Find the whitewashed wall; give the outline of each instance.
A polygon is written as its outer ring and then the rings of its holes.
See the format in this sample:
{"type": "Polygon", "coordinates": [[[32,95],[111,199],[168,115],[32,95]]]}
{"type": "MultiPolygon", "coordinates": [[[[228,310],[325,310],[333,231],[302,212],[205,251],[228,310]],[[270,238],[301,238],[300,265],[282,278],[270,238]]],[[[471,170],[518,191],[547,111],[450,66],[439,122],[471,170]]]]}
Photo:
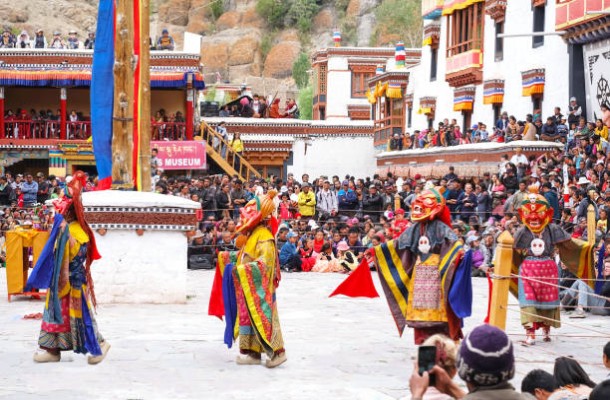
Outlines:
{"type": "Polygon", "coordinates": [[[187,248],[187,240],[184,232],[157,231],[145,231],[142,236],[138,236],[134,230],[108,230],[104,236],[95,233],[98,248],[102,258],[94,262],[92,266],[92,274],[95,284],[96,297],[100,303],[186,303],[187,248]]]}
{"type": "Polygon", "coordinates": [[[367,105],[369,104],[366,98],[351,98],[351,72],[348,66],[348,57],[338,57],[334,56],[328,58],[327,89],[326,116],[326,120],[330,121],[345,120],[349,120],[347,105],[367,105]]]}
{"type": "Polygon", "coordinates": [[[347,174],[359,177],[372,176],[376,168],[376,161],[373,143],[373,137],[340,137],[324,139],[315,137],[311,142],[311,146],[307,146],[307,154],[305,154],[305,141],[300,139],[295,140],[293,147],[293,165],[288,167],[288,171],[299,177],[304,173],[308,173],[312,177],[323,175],[329,176],[337,175],[342,178],[347,174]]]}
{"type": "MultiPolygon", "coordinates": [[[[495,22],[486,14],[485,19],[483,80],[498,79],[505,79],[504,109],[518,119],[524,119],[525,115],[532,112],[531,98],[521,96],[522,86],[521,72],[535,68],[545,68],[546,81],[542,110],[543,119],[553,114],[554,106],[560,106],[564,115],[568,105],[568,73],[569,69],[567,47],[566,43],[558,36],[546,36],[542,47],[532,48],[532,37],[504,38],[504,60],[495,62],[495,22]]],[[[414,93],[414,106],[412,130],[425,128],[427,124],[425,115],[418,115],[419,97],[434,96],[438,99],[436,105],[435,125],[444,118],[456,118],[461,125],[462,113],[453,111],[453,89],[445,82],[446,60],[446,17],[442,17],[441,22],[437,77],[436,81],[430,81],[430,69],[431,53],[429,45],[422,48],[422,59],[420,65],[413,67],[408,93],[414,93]]],[[[533,14],[530,1],[510,1],[507,6],[504,32],[509,33],[527,33],[533,31],[533,14]]],[[[483,84],[477,86],[472,119],[473,123],[480,121],[493,125],[493,106],[483,104],[483,84]]],[[[545,13],[545,31],[554,31],[555,15],[555,4],[548,1],[545,13]]]]}

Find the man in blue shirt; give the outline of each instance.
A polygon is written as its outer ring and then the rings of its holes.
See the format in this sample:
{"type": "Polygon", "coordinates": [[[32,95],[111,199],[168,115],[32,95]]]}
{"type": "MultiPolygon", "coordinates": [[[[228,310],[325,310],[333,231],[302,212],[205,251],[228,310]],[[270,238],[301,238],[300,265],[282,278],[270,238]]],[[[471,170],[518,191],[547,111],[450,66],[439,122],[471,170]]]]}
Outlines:
{"type": "Polygon", "coordinates": [[[33,178],[31,174],[27,174],[26,181],[21,184],[22,194],[23,192],[23,197],[24,207],[31,207],[35,205],[37,201],[38,186],[37,182],[33,181],[33,178]]]}

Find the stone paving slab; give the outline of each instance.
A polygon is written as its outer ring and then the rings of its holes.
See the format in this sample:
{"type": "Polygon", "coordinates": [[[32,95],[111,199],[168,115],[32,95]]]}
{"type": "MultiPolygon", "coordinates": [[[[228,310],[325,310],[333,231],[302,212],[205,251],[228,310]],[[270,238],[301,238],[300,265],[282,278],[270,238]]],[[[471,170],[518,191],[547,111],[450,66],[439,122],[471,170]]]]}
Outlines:
{"type": "MultiPolygon", "coordinates": [[[[352,399],[380,400],[409,398],[408,381],[416,351],[411,330],[399,337],[384,298],[370,299],[328,298],[328,294],[346,277],[338,274],[284,274],[278,294],[279,313],[289,361],[277,369],[269,370],[261,366],[237,366],[234,362],[237,348],[227,349],[222,342],[224,324],[216,318],[206,316],[213,271],[188,271],[189,302],[181,305],[131,305],[111,304],[99,305],[97,319],[101,332],[113,346],[107,358],[101,365],[89,366],[84,356],[64,352],[61,363],[36,365],[32,360],[41,321],[21,320],[23,315],[42,311],[43,302],[17,297],[10,304],[6,300],[6,275],[0,270],[0,399],[249,399],[265,396],[281,399],[352,399]]],[[[568,354],[579,360],[597,382],[607,375],[601,363],[602,346],[610,339],[608,318],[590,317],[583,320],[562,319],[568,324],[556,332],[562,335],[585,335],[594,337],[559,337],[551,344],[539,344],[528,348],[516,345],[517,369],[515,386],[530,369],[541,368],[551,372],[555,357],[568,354]],[[589,329],[608,333],[603,335],[589,329]]],[[[466,320],[468,330],[484,321],[487,307],[487,282],[483,279],[474,279],[474,316],[466,320]]],[[[523,338],[516,301],[511,299],[507,331],[515,341],[523,338]]],[[[378,278],[373,277],[381,294],[378,278]]]]}

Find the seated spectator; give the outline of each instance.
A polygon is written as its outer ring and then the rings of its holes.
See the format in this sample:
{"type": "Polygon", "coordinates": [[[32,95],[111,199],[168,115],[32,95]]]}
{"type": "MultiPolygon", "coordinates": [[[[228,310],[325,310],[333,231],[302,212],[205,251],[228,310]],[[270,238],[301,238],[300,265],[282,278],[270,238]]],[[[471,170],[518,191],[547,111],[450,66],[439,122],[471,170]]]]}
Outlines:
{"type": "Polygon", "coordinates": [[[604,271],[603,273],[605,281],[599,295],[604,297],[598,297],[594,291],[588,284],[578,279],[571,285],[570,289],[563,292],[561,302],[564,307],[571,305],[575,299],[577,303],[576,311],[569,318],[586,318],[585,308],[591,308],[592,314],[601,315],[610,315],[610,280],[608,280],[610,276],[610,258],[604,261],[604,271]]]}
{"type": "Polygon", "coordinates": [[[162,30],[162,34],[159,38],[157,42],[156,49],[159,50],[168,50],[173,51],[175,46],[175,43],[173,38],[169,35],[169,31],[165,28],[162,30]]]}
{"type": "Polygon", "coordinates": [[[319,254],[317,255],[315,263],[311,271],[314,272],[319,272],[323,273],[328,272],[343,272],[344,270],[340,263],[338,259],[336,259],[332,251],[332,247],[330,243],[324,243],[319,254]]]}
{"type": "Polygon", "coordinates": [[[596,384],[590,379],[588,375],[577,361],[571,358],[565,357],[558,357],[555,362],[553,375],[557,383],[564,392],[563,394],[556,393],[548,399],[553,400],[560,400],[566,397],[563,395],[573,394],[581,396],[586,399],[596,384]]]}
{"type": "Polygon", "coordinates": [[[281,269],[287,272],[296,272],[301,271],[301,257],[299,251],[298,251],[301,246],[300,242],[297,243],[298,236],[295,232],[291,231],[287,235],[287,242],[282,246],[280,251],[279,258],[281,269]]]}
{"type": "Polygon", "coordinates": [[[284,118],[288,118],[299,119],[300,117],[300,112],[296,102],[294,99],[287,99],[285,112],[283,116],[284,118]]]}
{"type": "Polygon", "coordinates": [[[217,244],[217,250],[220,251],[235,251],[238,249],[235,245],[235,241],[232,237],[231,232],[224,230],[221,235],[221,239],[217,244]]]}
{"type": "Polygon", "coordinates": [[[337,250],[338,256],[337,256],[339,263],[345,272],[349,272],[355,270],[359,263],[357,258],[345,241],[340,241],[337,246],[337,250]]]}
{"type": "Polygon", "coordinates": [[[559,137],[553,117],[548,117],[546,123],[542,126],[541,130],[540,137],[541,140],[550,141],[554,141],[558,139],[559,137]]]}
{"type": "Polygon", "coordinates": [[[537,400],[546,400],[560,388],[552,374],[539,369],[536,369],[529,372],[524,378],[521,385],[521,392],[525,394],[530,394],[537,400]]]}
{"type": "Polygon", "coordinates": [[[429,386],[429,374],[435,374],[435,388],[442,393],[457,399],[487,399],[520,400],[525,399],[524,395],[517,392],[509,382],[513,377],[515,372],[513,346],[509,338],[502,330],[490,325],[482,325],[477,327],[467,335],[460,345],[457,367],[459,377],[466,382],[469,393],[465,393],[452,379],[444,369],[437,365],[431,370],[420,376],[417,369],[414,370],[410,380],[410,386],[412,398],[423,398],[429,386]]]}

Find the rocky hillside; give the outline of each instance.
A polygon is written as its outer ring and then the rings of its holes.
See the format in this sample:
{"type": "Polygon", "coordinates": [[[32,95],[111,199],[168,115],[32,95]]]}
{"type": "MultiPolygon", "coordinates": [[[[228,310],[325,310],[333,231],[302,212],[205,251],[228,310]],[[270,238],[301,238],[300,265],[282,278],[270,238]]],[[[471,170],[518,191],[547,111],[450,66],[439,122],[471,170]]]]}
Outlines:
{"type": "MultiPolygon", "coordinates": [[[[332,31],[337,26],[342,33],[344,45],[391,45],[398,40],[404,40],[407,46],[419,46],[421,38],[420,0],[151,0],[151,31],[156,37],[163,28],[168,28],[180,48],[184,31],[203,35],[202,55],[207,83],[214,83],[219,75],[223,81],[234,83],[248,83],[258,92],[270,94],[278,91],[282,94],[291,95],[297,90],[291,77],[293,63],[301,52],[309,54],[316,49],[332,45],[332,31]]],[[[44,29],[48,36],[56,29],[66,34],[69,29],[76,29],[84,40],[87,30],[95,28],[97,0],[23,0],[9,5],[0,5],[0,18],[5,26],[18,33],[24,28],[31,36],[38,27],[44,29]]]]}

